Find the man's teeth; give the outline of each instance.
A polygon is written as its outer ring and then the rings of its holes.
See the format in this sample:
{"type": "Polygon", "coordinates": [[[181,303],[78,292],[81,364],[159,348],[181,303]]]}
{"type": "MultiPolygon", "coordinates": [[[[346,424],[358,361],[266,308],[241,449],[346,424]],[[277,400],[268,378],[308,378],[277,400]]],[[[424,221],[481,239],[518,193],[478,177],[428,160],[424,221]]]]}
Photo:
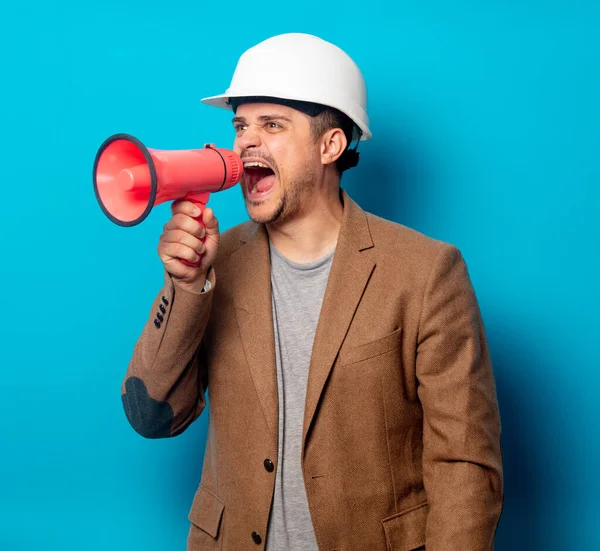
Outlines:
{"type": "MultiPolygon", "coordinates": [[[[243,163],[244,169],[249,168],[253,168],[253,167],[271,170],[272,171],[269,166],[264,163],[256,161],[251,161],[253,162],[247,162],[243,163]]],[[[257,189],[258,181],[257,183],[253,185],[250,189],[250,193],[253,194],[259,193],[259,190],[257,189]]]]}

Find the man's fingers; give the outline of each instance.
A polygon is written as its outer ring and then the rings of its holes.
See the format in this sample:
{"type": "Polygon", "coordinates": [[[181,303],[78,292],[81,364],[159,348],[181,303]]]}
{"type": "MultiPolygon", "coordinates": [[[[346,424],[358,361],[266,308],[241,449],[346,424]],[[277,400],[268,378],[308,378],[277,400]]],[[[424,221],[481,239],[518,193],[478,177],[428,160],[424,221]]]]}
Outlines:
{"type": "Polygon", "coordinates": [[[193,235],[182,230],[177,229],[166,231],[161,237],[162,241],[170,243],[180,243],[200,253],[204,252],[205,246],[202,241],[193,235]]]}
{"type": "Polygon", "coordinates": [[[171,203],[172,217],[163,227],[163,232],[159,239],[158,250],[159,256],[166,270],[182,284],[187,285],[200,292],[203,284],[202,277],[216,258],[219,236],[218,222],[211,209],[204,209],[201,223],[199,219],[199,212],[198,207],[189,201],[179,200],[171,203]],[[202,223],[208,225],[206,230],[202,223]]]}
{"type": "Polygon", "coordinates": [[[163,227],[165,233],[172,230],[181,230],[194,236],[199,239],[203,238],[206,232],[202,226],[198,221],[186,214],[178,213],[173,216],[163,227]]]}
{"type": "Polygon", "coordinates": [[[214,216],[214,212],[210,208],[206,208],[203,214],[203,221],[206,228],[207,234],[214,234],[219,232],[218,222],[217,218],[214,216]]]}
{"type": "Polygon", "coordinates": [[[187,215],[191,217],[196,217],[200,215],[200,208],[193,203],[189,201],[185,200],[176,200],[171,203],[171,210],[173,215],[178,214],[183,214],[187,215]]]}
{"type": "Polygon", "coordinates": [[[168,262],[172,259],[183,259],[193,263],[198,261],[200,257],[193,248],[187,246],[181,243],[175,243],[163,241],[160,246],[159,254],[160,254],[164,262],[168,262]]]}

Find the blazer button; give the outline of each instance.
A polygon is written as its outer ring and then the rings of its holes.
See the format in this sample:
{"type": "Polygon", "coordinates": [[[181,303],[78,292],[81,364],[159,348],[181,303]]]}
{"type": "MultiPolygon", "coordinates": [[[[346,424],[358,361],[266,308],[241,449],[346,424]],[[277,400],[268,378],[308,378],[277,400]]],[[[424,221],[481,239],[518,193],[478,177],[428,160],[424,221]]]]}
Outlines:
{"type": "Polygon", "coordinates": [[[273,462],[269,459],[265,459],[264,464],[265,469],[270,473],[274,471],[274,466],[273,462]]]}
{"type": "Polygon", "coordinates": [[[170,304],[169,303],[166,297],[164,296],[162,296],[162,302],[166,305],[170,304]]]}
{"type": "Polygon", "coordinates": [[[164,319],[161,313],[159,312],[157,312],[156,316],[157,318],[160,322],[164,321],[164,319]]]}
{"type": "Polygon", "coordinates": [[[261,537],[258,533],[254,532],[252,534],[252,538],[254,542],[258,545],[262,543],[262,541],[261,537]]]}
{"type": "Polygon", "coordinates": [[[159,307],[160,310],[163,314],[166,313],[166,310],[164,305],[162,304],[160,304],[159,307]]]}
{"type": "Polygon", "coordinates": [[[160,328],[161,326],[161,324],[159,320],[157,319],[154,320],[154,326],[155,324],[156,328],[160,328]]]}

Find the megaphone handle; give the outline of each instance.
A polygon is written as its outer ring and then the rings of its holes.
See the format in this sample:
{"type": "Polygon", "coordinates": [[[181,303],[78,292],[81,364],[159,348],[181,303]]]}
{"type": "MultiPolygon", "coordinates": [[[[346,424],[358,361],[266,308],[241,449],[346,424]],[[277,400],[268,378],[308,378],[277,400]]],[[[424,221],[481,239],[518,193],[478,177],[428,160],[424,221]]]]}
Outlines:
{"type": "MultiPolygon", "coordinates": [[[[208,202],[210,195],[209,193],[195,193],[193,194],[189,194],[184,198],[191,202],[200,209],[200,213],[198,217],[194,217],[204,228],[203,215],[204,211],[208,202]]],[[[180,259],[185,265],[195,267],[200,264],[201,258],[199,260],[193,263],[185,259],[180,259]]],[[[205,236],[201,240],[203,243],[205,240],[205,236]]]]}

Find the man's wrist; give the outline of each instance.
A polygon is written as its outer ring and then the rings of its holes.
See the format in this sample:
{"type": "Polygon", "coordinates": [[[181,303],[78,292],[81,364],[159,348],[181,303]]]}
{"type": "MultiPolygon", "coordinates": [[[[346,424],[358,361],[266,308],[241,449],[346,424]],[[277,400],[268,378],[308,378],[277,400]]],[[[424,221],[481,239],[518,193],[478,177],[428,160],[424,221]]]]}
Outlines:
{"type": "Polygon", "coordinates": [[[212,287],[212,283],[210,281],[210,277],[211,267],[192,282],[187,282],[175,277],[171,274],[168,274],[175,288],[182,290],[189,293],[199,295],[209,291],[212,287]]]}

